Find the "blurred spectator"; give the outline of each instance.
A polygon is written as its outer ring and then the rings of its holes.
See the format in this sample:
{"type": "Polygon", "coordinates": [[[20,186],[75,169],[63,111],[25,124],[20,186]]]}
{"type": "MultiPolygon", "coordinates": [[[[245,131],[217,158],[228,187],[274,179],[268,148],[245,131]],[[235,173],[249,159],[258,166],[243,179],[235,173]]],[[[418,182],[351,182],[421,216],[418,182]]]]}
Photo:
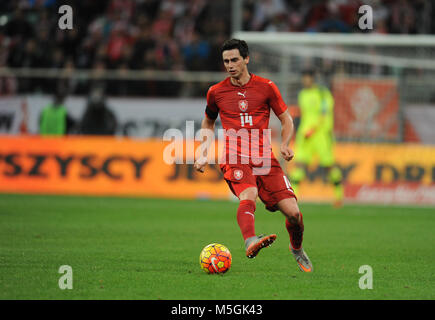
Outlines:
{"type": "Polygon", "coordinates": [[[387,21],[389,17],[390,13],[390,12],[386,6],[379,0],[370,0],[368,4],[372,7],[373,11],[373,23],[374,27],[377,31],[381,33],[385,33],[388,32],[386,28],[387,21]]]}
{"type": "Polygon", "coordinates": [[[269,23],[278,15],[286,14],[287,11],[285,3],[283,0],[266,0],[262,1],[258,1],[255,3],[254,14],[251,26],[253,30],[257,31],[264,30],[269,23]]]}
{"type": "Polygon", "coordinates": [[[302,32],[304,29],[304,23],[311,7],[306,1],[302,0],[296,0],[294,1],[287,1],[288,9],[289,31],[294,32],[302,32]]]}
{"type": "Polygon", "coordinates": [[[204,70],[207,68],[209,53],[210,55],[210,47],[209,43],[205,40],[200,38],[198,33],[194,32],[192,36],[191,42],[187,44],[183,47],[183,54],[185,58],[185,64],[188,70],[204,70]]]}
{"type": "Polygon", "coordinates": [[[11,37],[29,38],[33,35],[33,31],[32,27],[28,21],[26,19],[25,14],[22,9],[17,8],[13,14],[10,21],[6,24],[6,34],[11,37]]]}
{"type": "Polygon", "coordinates": [[[129,21],[133,16],[135,12],[135,1],[133,0],[111,0],[110,4],[109,5],[108,12],[109,14],[118,13],[120,14],[122,20],[127,21],[129,21]]]}
{"type": "Polygon", "coordinates": [[[21,42],[15,46],[14,46],[9,55],[8,60],[8,65],[12,67],[21,68],[33,68],[42,67],[43,57],[42,52],[38,46],[36,39],[29,39],[24,42],[21,42]]]}
{"type": "Polygon", "coordinates": [[[186,9],[186,1],[182,0],[162,0],[161,3],[160,10],[170,12],[170,15],[175,19],[181,18],[184,14],[186,9]]]}
{"type": "Polygon", "coordinates": [[[60,136],[71,132],[74,126],[74,122],[71,117],[69,117],[66,109],[64,105],[65,93],[60,89],[55,96],[53,102],[44,107],[41,113],[40,118],[40,134],[45,136],[52,135],[60,136]]]}
{"type": "Polygon", "coordinates": [[[134,45],[132,51],[132,55],[130,65],[132,69],[151,69],[152,67],[147,59],[147,54],[152,51],[155,47],[155,42],[152,36],[150,27],[144,26],[141,30],[137,40],[134,45]]]}
{"type": "Polygon", "coordinates": [[[152,25],[152,32],[154,36],[154,37],[158,38],[159,37],[169,36],[171,33],[173,29],[174,22],[173,18],[172,13],[170,10],[166,9],[167,10],[160,11],[158,16],[152,25]]]}
{"type": "MultiPolygon", "coordinates": [[[[2,96],[15,95],[17,91],[17,81],[15,77],[11,74],[8,75],[0,76],[0,96],[2,96]]],[[[1,64],[0,64],[0,68],[5,66],[1,64]]]]}
{"type": "Polygon", "coordinates": [[[390,27],[392,33],[396,33],[415,34],[417,31],[416,14],[415,9],[411,3],[405,0],[398,0],[392,4],[391,9],[391,23],[390,27]]]}
{"type": "Polygon", "coordinates": [[[85,112],[80,122],[80,126],[79,130],[81,134],[90,135],[114,135],[116,131],[117,125],[116,118],[114,114],[106,105],[105,97],[103,93],[103,88],[95,88],[91,93],[88,100],[88,104],[86,108],[85,112]]]}
{"type": "Polygon", "coordinates": [[[117,26],[113,28],[109,39],[107,45],[107,55],[109,59],[109,64],[112,68],[116,68],[119,62],[122,57],[123,51],[125,47],[130,45],[131,40],[127,31],[127,26],[122,24],[118,24],[117,26]]]}
{"type": "Polygon", "coordinates": [[[273,16],[270,22],[264,31],[269,32],[285,32],[289,30],[289,26],[287,16],[285,13],[280,13],[282,14],[277,14],[273,16]]]}
{"type": "MultiPolygon", "coordinates": [[[[0,76],[0,96],[11,95],[15,94],[17,89],[17,79],[11,74],[8,74],[0,76]]],[[[0,30],[0,68],[4,68],[6,66],[8,55],[7,49],[9,45],[9,40],[0,30]]]]}

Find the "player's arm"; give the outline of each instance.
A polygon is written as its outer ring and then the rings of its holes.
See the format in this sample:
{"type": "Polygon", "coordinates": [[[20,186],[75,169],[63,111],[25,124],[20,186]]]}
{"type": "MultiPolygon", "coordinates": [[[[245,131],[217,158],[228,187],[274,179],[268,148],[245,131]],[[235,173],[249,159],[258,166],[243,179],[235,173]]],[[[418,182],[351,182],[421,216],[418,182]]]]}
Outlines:
{"type": "MultiPolygon", "coordinates": [[[[202,121],[201,127],[201,131],[202,135],[205,139],[209,139],[211,135],[207,133],[211,132],[214,132],[215,123],[216,119],[212,119],[210,118],[206,115],[202,121]]],[[[195,160],[194,167],[195,169],[200,172],[204,172],[204,169],[207,163],[207,154],[202,154],[195,160]]],[[[212,143],[209,141],[205,142],[208,143],[212,143]]],[[[205,151],[209,150],[206,147],[205,151]]]]}
{"type": "MultiPolygon", "coordinates": [[[[213,142],[214,132],[215,122],[218,116],[219,112],[218,106],[216,105],[213,91],[212,86],[207,93],[207,105],[205,111],[205,116],[202,121],[201,128],[201,135],[203,139],[207,139],[204,143],[210,147],[213,142]]],[[[206,153],[209,148],[205,148],[205,150],[200,149],[201,154],[195,159],[194,168],[200,172],[204,172],[205,167],[207,163],[208,156],[206,153]]]]}
{"type": "Polygon", "coordinates": [[[293,119],[290,114],[291,113],[287,110],[286,110],[278,116],[279,119],[281,123],[281,140],[280,151],[283,158],[287,161],[288,161],[292,160],[294,156],[294,152],[293,151],[290,147],[289,145],[294,132],[294,128],[293,119]]]}

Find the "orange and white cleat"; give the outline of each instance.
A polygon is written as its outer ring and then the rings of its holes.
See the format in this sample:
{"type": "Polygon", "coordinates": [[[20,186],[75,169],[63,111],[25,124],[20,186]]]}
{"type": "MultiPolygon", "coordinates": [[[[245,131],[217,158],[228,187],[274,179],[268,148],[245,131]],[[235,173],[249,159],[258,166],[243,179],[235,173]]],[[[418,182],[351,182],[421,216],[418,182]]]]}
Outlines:
{"type": "Polygon", "coordinates": [[[246,252],[246,256],[249,258],[254,258],[262,248],[269,247],[276,239],[276,234],[270,234],[272,235],[264,236],[266,235],[261,235],[253,237],[247,239],[245,243],[246,252]]]}
{"type": "Polygon", "coordinates": [[[305,253],[303,248],[296,250],[292,248],[291,243],[289,247],[289,248],[298,265],[299,269],[303,272],[312,272],[313,268],[312,264],[309,258],[306,253],[305,253]]]}

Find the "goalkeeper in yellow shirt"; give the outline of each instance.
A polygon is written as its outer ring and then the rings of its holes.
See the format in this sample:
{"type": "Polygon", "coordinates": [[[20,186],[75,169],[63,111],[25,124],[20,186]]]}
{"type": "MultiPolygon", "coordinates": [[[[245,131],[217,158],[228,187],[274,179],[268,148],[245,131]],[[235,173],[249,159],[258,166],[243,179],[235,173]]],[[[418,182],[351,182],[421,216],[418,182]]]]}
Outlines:
{"type": "Polygon", "coordinates": [[[314,80],[315,76],[315,71],[311,69],[307,69],[302,72],[302,83],[304,88],[300,92],[298,98],[298,102],[300,110],[300,123],[296,134],[295,143],[295,160],[296,168],[291,172],[290,177],[294,191],[298,196],[299,186],[300,182],[305,178],[306,173],[305,168],[314,162],[317,158],[320,166],[325,168],[328,181],[334,186],[334,206],[341,206],[343,197],[342,174],[340,169],[335,165],[334,152],[334,142],[333,127],[334,115],[333,110],[334,104],[334,100],[330,91],[325,87],[317,85],[314,80]]]}

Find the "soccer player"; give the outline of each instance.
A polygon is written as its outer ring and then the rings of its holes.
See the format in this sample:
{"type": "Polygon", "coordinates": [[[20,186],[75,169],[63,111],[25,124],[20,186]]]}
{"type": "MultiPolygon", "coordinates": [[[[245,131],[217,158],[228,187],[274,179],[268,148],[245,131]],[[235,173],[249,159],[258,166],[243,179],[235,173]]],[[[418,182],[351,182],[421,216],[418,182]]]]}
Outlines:
{"type": "MultiPolygon", "coordinates": [[[[281,123],[281,139],[280,152],[285,161],[289,161],[295,156],[289,145],[293,132],[293,121],[277,87],[272,81],[248,72],[248,65],[250,60],[248,46],[245,41],[236,39],[226,40],[221,49],[221,53],[224,65],[229,75],[226,79],[210,87],[207,94],[207,105],[205,111],[205,116],[202,122],[202,130],[214,130],[215,119],[220,115],[225,134],[225,161],[219,165],[230,190],[240,199],[237,211],[237,221],[245,242],[246,256],[253,259],[262,248],[269,246],[275,241],[276,235],[256,235],[255,228],[255,220],[256,200],[258,196],[269,211],[281,211],[285,217],[285,225],[289,234],[290,242],[289,248],[302,272],[312,272],[313,266],[302,246],[304,227],[303,218],[298,206],[296,197],[288,179],[272,152],[268,136],[263,136],[269,125],[270,109],[276,114],[281,123]],[[245,148],[244,144],[250,142],[250,148],[245,148]],[[231,140],[240,142],[235,147],[231,140]],[[261,150],[258,154],[252,150],[261,150]],[[258,163],[262,159],[262,166],[258,163]]],[[[196,159],[194,166],[196,170],[203,172],[208,158],[203,156],[196,159]]]]}
{"type": "Polygon", "coordinates": [[[290,175],[295,193],[298,194],[300,182],[305,178],[305,168],[314,162],[318,157],[319,165],[325,169],[328,181],[334,186],[334,205],[337,207],[341,206],[343,197],[342,174],[339,168],[334,165],[335,161],[333,151],[334,142],[333,127],[333,110],[334,100],[331,93],[326,87],[320,86],[315,83],[315,73],[314,69],[308,68],[302,71],[302,83],[304,87],[300,92],[298,98],[298,102],[301,113],[301,120],[296,135],[295,144],[296,156],[294,160],[296,164],[296,168],[292,171],[290,175]]]}

